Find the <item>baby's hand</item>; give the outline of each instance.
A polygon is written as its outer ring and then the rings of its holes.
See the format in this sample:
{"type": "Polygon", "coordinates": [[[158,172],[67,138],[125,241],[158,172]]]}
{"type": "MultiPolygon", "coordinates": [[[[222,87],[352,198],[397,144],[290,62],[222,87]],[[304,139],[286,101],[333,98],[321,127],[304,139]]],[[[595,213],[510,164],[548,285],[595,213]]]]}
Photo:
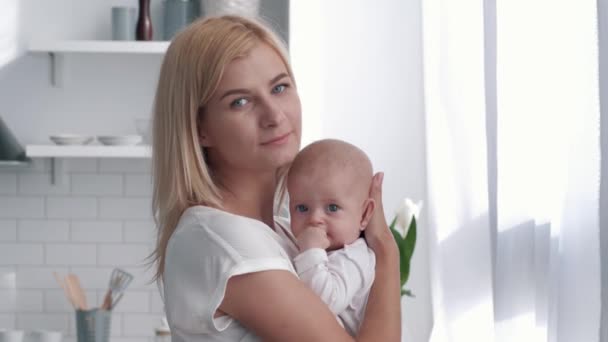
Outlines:
{"type": "Polygon", "coordinates": [[[321,228],[312,226],[303,230],[297,237],[297,243],[301,253],[309,249],[314,248],[318,248],[325,249],[330,246],[330,242],[325,231],[321,228]]]}

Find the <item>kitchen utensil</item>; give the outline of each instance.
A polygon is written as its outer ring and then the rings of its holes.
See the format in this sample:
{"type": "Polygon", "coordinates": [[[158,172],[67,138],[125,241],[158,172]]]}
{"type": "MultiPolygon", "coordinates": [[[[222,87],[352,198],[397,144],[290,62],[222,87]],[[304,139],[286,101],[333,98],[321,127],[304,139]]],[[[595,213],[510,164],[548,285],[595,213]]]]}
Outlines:
{"type": "Polygon", "coordinates": [[[102,309],[109,310],[113,308],[119,302],[122,297],[123,293],[133,279],[133,275],[119,268],[115,268],[112,272],[109,282],[108,289],[104,297],[104,300],[102,305],[102,309]]]}
{"type": "Polygon", "coordinates": [[[111,304],[111,308],[114,308],[122,298],[124,294],[124,292],[121,293],[113,300],[111,304]]]}
{"type": "Polygon", "coordinates": [[[76,275],[72,274],[68,274],[66,277],[66,283],[75,300],[77,304],[77,308],[84,310],[88,310],[88,304],[87,306],[86,296],[80,284],[79,279],[76,275]]]}
{"type": "Polygon", "coordinates": [[[64,293],[69,302],[71,303],[74,308],[77,308],[77,303],[75,299],[73,297],[72,293],[68,288],[65,283],[62,279],[57,272],[53,272],[53,274],[56,280],[59,285],[64,291],[64,293]]]}
{"type": "Polygon", "coordinates": [[[61,134],[57,135],[53,135],[48,138],[58,145],[85,145],[93,141],[93,137],[89,136],[74,134],[61,134]]]}
{"type": "Polygon", "coordinates": [[[138,135],[120,135],[118,136],[97,136],[97,138],[102,144],[107,145],[136,145],[142,141],[142,136],[138,135]]]}
{"type": "Polygon", "coordinates": [[[112,307],[112,292],[110,288],[106,291],[106,292],[104,296],[103,302],[101,306],[101,309],[106,310],[110,310],[112,307]]]}

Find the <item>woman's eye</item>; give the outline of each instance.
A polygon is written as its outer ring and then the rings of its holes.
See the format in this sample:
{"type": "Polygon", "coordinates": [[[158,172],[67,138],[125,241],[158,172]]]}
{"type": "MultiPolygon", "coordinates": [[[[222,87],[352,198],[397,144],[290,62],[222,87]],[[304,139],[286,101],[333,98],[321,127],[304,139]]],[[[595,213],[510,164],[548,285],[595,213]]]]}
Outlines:
{"type": "Polygon", "coordinates": [[[287,85],[285,84],[281,84],[276,86],[272,89],[272,93],[276,94],[284,92],[287,87],[287,85]]]}
{"type": "Polygon", "coordinates": [[[335,204],[329,204],[327,208],[329,212],[335,212],[339,210],[339,206],[335,204]]]}
{"type": "Polygon", "coordinates": [[[299,204],[301,205],[296,205],[296,207],[295,208],[297,212],[304,212],[308,211],[308,209],[305,205],[299,204]]]}
{"type": "Polygon", "coordinates": [[[236,108],[245,106],[248,102],[248,100],[244,98],[240,98],[231,102],[230,106],[233,108],[236,108]]]}

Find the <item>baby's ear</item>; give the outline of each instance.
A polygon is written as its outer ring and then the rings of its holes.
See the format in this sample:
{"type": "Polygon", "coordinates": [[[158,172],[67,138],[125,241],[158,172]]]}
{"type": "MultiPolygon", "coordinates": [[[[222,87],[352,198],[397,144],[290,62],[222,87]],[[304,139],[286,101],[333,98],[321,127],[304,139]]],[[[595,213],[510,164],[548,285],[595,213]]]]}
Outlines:
{"type": "Polygon", "coordinates": [[[363,208],[363,213],[361,219],[360,225],[360,229],[361,231],[365,230],[372,216],[375,209],[375,202],[372,198],[368,198],[364,201],[363,208]]]}

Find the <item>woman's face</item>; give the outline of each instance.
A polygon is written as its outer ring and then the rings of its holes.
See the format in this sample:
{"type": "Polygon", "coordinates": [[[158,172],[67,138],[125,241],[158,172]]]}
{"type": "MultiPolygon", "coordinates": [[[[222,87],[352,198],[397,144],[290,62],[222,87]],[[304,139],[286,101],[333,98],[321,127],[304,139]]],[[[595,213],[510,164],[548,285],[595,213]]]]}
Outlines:
{"type": "Polygon", "coordinates": [[[217,169],[224,168],[258,170],[273,170],[292,161],[299,149],[301,132],[301,105],[295,86],[278,54],[266,44],[258,44],[247,56],[235,59],[225,67],[224,73],[217,89],[207,105],[201,121],[200,133],[202,145],[207,148],[209,162],[217,169]]]}

